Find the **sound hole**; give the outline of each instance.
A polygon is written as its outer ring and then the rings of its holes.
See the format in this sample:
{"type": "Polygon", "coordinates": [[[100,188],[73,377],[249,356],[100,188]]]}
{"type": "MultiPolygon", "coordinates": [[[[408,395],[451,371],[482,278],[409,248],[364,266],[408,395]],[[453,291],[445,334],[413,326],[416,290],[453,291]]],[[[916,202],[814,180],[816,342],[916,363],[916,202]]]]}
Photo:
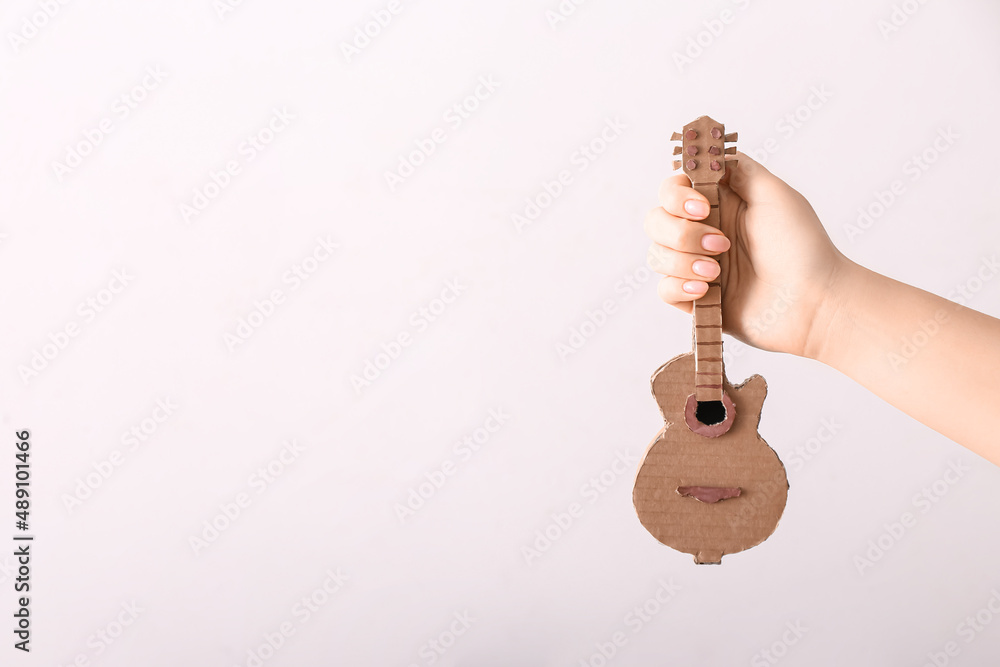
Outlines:
{"type": "Polygon", "coordinates": [[[724,421],[726,417],[726,410],[722,401],[698,401],[695,416],[700,423],[707,425],[712,425],[720,423],[724,421]]]}
{"type": "Polygon", "coordinates": [[[694,393],[689,395],[684,407],[684,420],[689,429],[696,434],[709,438],[717,437],[728,432],[733,425],[736,417],[736,407],[728,393],[723,392],[722,402],[716,401],[697,401],[694,393]]]}

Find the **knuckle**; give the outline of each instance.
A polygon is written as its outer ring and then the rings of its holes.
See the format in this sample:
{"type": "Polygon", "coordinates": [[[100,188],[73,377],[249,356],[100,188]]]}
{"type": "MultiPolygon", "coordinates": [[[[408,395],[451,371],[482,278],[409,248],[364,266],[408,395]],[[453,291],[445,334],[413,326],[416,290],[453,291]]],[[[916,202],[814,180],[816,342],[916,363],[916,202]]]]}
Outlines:
{"type": "Polygon", "coordinates": [[[644,231],[646,235],[651,237],[653,236],[657,221],[660,219],[660,213],[663,209],[660,207],[654,207],[648,210],[644,218],[643,225],[644,231]]]}
{"type": "Polygon", "coordinates": [[[700,249],[700,240],[703,233],[700,223],[688,222],[680,232],[678,242],[679,247],[693,251],[700,249]]]}
{"type": "Polygon", "coordinates": [[[668,303],[675,304],[690,300],[690,296],[681,289],[681,279],[674,276],[665,276],[660,281],[658,288],[658,293],[662,300],[668,303]]]}
{"type": "Polygon", "coordinates": [[[668,208],[678,199],[678,191],[681,186],[673,182],[668,179],[662,183],[658,193],[660,202],[663,207],[668,208]]]}
{"type": "Polygon", "coordinates": [[[676,300],[676,296],[672,290],[669,277],[665,277],[660,280],[657,289],[658,294],[663,301],[670,303],[676,300]]]}
{"type": "Polygon", "coordinates": [[[647,254],[647,264],[654,272],[661,273],[669,273],[673,265],[672,257],[674,253],[669,249],[657,244],[651,244],[648,249],[647,254]]]}

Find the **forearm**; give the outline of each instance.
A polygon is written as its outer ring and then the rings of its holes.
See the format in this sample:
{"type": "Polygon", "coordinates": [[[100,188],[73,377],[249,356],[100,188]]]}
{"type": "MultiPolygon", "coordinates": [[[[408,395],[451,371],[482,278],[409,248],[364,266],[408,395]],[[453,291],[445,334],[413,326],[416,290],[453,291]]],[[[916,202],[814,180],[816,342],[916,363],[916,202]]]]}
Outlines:
{"type": "Polygon", "coordinates": [[[1000,466],[1000,441],[991,416],[1000,401],[1000,320],[961,306],[943,298],[876,273],[845,260],[816,316],[816,329],[806,354],[842,372],[902,411],[1000,466]]]}

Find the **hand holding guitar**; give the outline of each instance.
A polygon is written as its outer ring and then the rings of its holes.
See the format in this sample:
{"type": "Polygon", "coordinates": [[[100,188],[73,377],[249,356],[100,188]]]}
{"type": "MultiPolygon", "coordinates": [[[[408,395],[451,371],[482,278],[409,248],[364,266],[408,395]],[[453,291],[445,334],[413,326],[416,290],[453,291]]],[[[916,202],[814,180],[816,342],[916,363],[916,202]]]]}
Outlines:
{"type": "MultiPolygon", "coordinates": [[[[843,372],[907,414],[1000,466],[1000,443],[993,415],[1000,400],[1000,320],[873,272],[852,262],[835,248],[806,199],[751,158],[739,153],[736,167],[728,166],[719,188],[722,227],[718,230],[698,222],[708,216],[707,202],[682,174],[666,179],[659,191],[659,206],[646,215],[645,230],[654,243],[650,253],[650,265],[664,276],[658,290],[662,300],[687,312],[706,291],[706,282],[720,274],[725,332],[755,347],[816,359],[843,372]],[[924,343],[914,354],[903,345],[917,337],[924,343]],[[769,309],[784,310],[777,318],[762,318],[769,309]]],[[[943,253],[961,237],[950,233],[943,238],[943,253]]]]}
{"type": "Polygon", "coordinates": [[[667,179],[660,188],[659,203],[646,217],[645,230],[654,243],[649,252],[650,267],[664,275],[657,288],[662,299],[690,314],[692,302],[707,291],[707,282],[721,275],[725,332],[757,348],[806,356],[819,333],[813,329],[828,287],[847,260],[834,246],[809,203],[800,194],[744,154],[739,152],[736,166],[727,165],[726,176],[719,186],[721,229],[699,223],[710,214],[707,198],[692,187],[688,176],[682,173],[667,179]],[[780,307],[782,316],[765,323],[760,314],[780,307]]]}

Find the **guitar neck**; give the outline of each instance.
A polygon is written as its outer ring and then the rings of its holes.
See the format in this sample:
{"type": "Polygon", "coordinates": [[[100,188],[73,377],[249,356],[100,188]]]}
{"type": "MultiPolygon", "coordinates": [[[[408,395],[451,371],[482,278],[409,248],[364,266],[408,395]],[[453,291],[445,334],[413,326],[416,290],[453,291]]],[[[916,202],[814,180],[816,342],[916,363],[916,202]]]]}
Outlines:
{"type": "MultiPolygon", "coordinates": [[[[683,127],[683,132],[674,132],[671,139],[682,141],[682,145],[674,147],[673,154],[682,156],[674,162],[674,169],[683,168],[685,174],[691,179],[692,187],[707,198],[711,206],[709,216],[702,222],[717,229],[720,229],[719,196],[719,183],[726,173],[726,165],[736,163],[736,147],[724,145],[738,140],[738,133],[725,133],[724,125],[707,116],[702,116],[683,127]]],[[[721,277],[709,283],[707,293],[694,302],[694,333],[696,358],[695,395],[698,402],[723,401],[723,370],[721,277]]]]}
{"type": "MultiPolygon", "coordinates": [[[[708,283],[707,293],[694,302],[693,322],[696,359],[695,392],[697,401],[722,401],[723,367],[722,313],[720,277],[708,283]]],[[[702,222],[717,229],[720,229],[719,198],[719,185],[714,183],[693,183],[692,187],[707,198],[711,206],[709,215],[702,222]]]]}

